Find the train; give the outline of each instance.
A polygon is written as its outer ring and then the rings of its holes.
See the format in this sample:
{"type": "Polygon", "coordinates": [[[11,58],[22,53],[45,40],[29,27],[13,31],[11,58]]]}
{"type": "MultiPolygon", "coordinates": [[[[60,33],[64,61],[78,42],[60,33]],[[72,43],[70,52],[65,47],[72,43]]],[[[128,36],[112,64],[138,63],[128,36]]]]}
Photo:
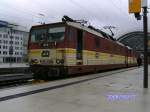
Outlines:
{"type": "Polygon", "coordinates": [[[30,68],[34,75],[35,80],[36,79],[47,80],[51,78],[52,77],[59,77],[74,76],[77,74],[81,74],[101,71],[106,70],[121,68],[135,66],[137,65],[137,53],[132,49],[118,42],[110,35],[104,32],[89,25],[89,26],[85,25],[80,22],[65,20],[65,21],[54,23],[32,26],[29,34],[28,51],[29,62],[30,68]]]}

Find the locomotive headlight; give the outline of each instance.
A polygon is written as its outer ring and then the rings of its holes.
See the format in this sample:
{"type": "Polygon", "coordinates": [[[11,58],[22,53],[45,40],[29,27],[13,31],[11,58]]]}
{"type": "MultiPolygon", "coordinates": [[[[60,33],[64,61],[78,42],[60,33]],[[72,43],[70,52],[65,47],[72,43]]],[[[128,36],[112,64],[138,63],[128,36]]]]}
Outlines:
{"type": "Polygon", "coordinates": [[[56,59],[56,64],[60,64],[60,59],[56,59]]]}
{"type": "Polygon", "coordinates": [[[62,59],[56,59],[56,64],[64,64],[64,60],[62,59]]]}
{"type": "Polygon", "coordinates": [[[38,64],[39,62],[39,60],[37,59],[31,59],[30,63],[33,64],[38,64]]]}
{"type": "Polygon", "coordinates": [[[61,59],[61,64],[64,64],[64,59],[61,59]]]}

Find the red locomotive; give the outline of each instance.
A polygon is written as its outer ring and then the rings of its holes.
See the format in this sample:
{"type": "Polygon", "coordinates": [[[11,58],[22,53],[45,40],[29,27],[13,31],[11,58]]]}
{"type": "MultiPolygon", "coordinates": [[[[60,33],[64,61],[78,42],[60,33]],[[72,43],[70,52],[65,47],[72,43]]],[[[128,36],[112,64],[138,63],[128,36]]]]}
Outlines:
{"type": "Polygon", "coordinates": [[[138,65],[137,64],[136,57],[137,59],[136,53],[131,49],[118,42],[113,40],[113,38],[109,35],[105,33],[90,26],[88,27],[80,23],[72,21],[66,21],[64,22],[48,24],[33,26],[31,29],[30,33],[28,50],[29,52],[29,61],[31,69],[34,74],[35,79],[41,79],[46,80],[54,76],[63,77],[61,76],[73,75],[82,73],[95,72],[103,70],[104,70],[127,67],[138,65]]]}

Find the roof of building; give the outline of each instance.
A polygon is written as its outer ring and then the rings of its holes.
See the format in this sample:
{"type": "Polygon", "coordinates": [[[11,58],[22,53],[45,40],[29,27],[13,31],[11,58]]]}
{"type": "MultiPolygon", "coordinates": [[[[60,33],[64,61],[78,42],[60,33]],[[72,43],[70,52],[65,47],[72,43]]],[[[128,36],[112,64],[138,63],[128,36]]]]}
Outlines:
{"type": "Polygon", "coordinates": [[[4,28],[2,27],[6,28],[4,27],[9,28],[13,28],[11,29],[16,30],[24,32],[28,32],[26,27],[19,25],[14,23],[1,20],[0,21],[0,29],[1,27],[4,28]]]}
{"type": "MultiPolygon", "coordinates": [[[[139,31],[135,32],[131,32],[122,36],[119,38],[118,39],[119,42],[123,43],[123,44],[132,48],[137,51],[142,52],[144,51],[144,36],[143,32],[139,31]]],[[[148,38],[150,38],[150,34],[148,34],[148,38]]],[[[148,49],[150,53],[150,46],[148,49]]]]}
{"type": "Polygon", "coordinates": [[[0,27],[4,27],[8,26],[8,22],[0,20],[0,27]]]}

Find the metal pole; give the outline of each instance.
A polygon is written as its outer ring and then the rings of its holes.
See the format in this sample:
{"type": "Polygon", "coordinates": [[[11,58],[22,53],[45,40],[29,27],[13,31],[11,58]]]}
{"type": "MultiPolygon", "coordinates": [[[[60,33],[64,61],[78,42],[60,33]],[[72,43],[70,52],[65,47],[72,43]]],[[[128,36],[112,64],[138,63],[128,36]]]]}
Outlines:
{"type": "Polygon", "coordinates": [[[147,17],[147,7],[143,7],[143,15],[144,13],[143,18],[143,23],[144,37],[144,73],[143,82],[143,86],[144,88],[148,88],[148,52],[147,54],[148,48],[148,32],[147,17]]]}

